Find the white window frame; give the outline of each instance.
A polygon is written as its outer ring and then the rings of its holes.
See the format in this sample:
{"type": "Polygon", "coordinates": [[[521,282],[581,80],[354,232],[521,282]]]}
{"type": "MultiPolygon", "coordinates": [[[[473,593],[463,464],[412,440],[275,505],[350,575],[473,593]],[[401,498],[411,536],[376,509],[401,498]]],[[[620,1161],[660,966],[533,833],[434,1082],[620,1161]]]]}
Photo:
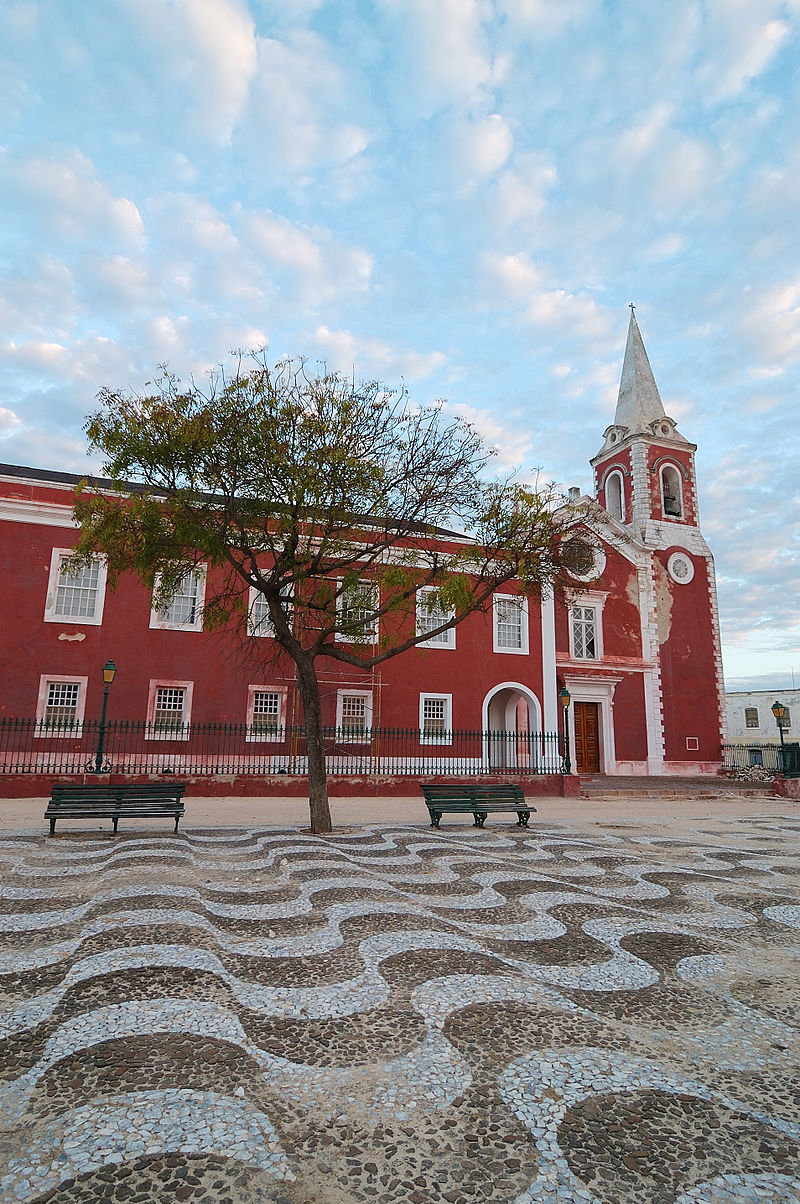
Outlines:
{"type": "MultiPolygon", "coordinates": [[[[356,640],[352,634],[336,631],[335,640],[342,643],[353,644],[374,644],[378,642],[379,622],[377,616],[374,620],[371,632],[367,632],[368,638],[364,640],[356,640]]],[[[370,591],[373,601],[368,609],[372,610],[376,609],[380,602],[379,586],[377,582],[365,579],[355,587],[357,591],[370,591]]],[[[336,607],[337,627],[344,613],[348,609],[347,602],[352,595],[347,591],[343,591],[336,597],[336,607]]],[[[337,586],[342,583],[337,582],[337,586]]]]}
{"type": "Polygon", "coordinates": [[[267,684],[255,684],[248,686],[247,715],[246,721],[247,725],[246,741],[260,743],[283,741],[286,723],[286,711],[287,687],[267,684]],[[277,730],[271,734],[263,734],[252,730],[255,722],[255,704],[257,695],[266,693],[278,695],[277,730]]]}
{"type": "Polygon", "coordinates": [[[525,595],[517,594],[494,594],[493,599],[493,651],[501,654],[524,655],[529,654],[529,612],[528,599],[525,595]],[[509,601],[519,607],[521,614],[521,626],[520,631],[521,647],[508,647],[499,645],[499,610],[498,603],[509,601]]]}
{"type": "Polygon", "coordinates": [[[160,740],[189,740],[191,720],[194,681],[167,679],[150,679],[149,686],[145,739],[160,740]],[[159,689],[183,689],[185,693],[183,710],[180,730],[168,731],[154,731],[156,704],[159,689]]]}
{"type": "MultiPolygon", "coordinates": [[[[194,621],[190,623],[172,621],[165,617],[166,609],[158,609],[151,603],[150,628],[155,629],[190,632],[201,632],[203,628],[203,614],[205,598],[206,576],[206,565],[197,565],[184,576],[194,576],[198,583],[194,621]]],[[[157,575],[155,586],[155,591],[159,588],[160,579],[157,575]]]]}
{"type": "Polygon", "coordinates": [[[618,521],[624,523],[626,520],[626,508],[624,482],[624,478],[621,470],[617,469],[611,469],[606,477],[604,485],[605,508],[610,515],[618,521]],[[612,480],[616,480],[619,493],[619,507],[620,511],[619,515],[615,514],[612,510],[609,504],[609,490],[612,480]]]}
{"type": "Polygon", "coordinates": [[[442,746],[452,744],[452,694],[426,692],[419,695],[419,728],[421,744],[442,746]],[[445,730],[440,736],[434,733],[425,734],[425,704],[427,700],[443,701],[445,705],[444,712],[445,730]]]}
{"type": "Polygon", "coordinates": [[[104,557],[98,556],[91,558],[98,567],[98,577],[96,590],[95,611],[93,616],[65,615],[56,612],[56,608],[62,560],[73,558],[76,554],[74,548],[52,548],[44,615],[44,621],[84,626],[89,625],[98,626],[102,624],[107,580],[107,563],[104,557]]]}
{"type": "MultiPolygon", "coordinates": [[[[423,621],[432,619],[432,614],[427,610],[425,598],[434,595],[438,596],[440,592],[436,587],[426,586],[419,589],[416,595],[416,634],[420,635],[426,631],[423,621]]],[[[417,646],[421,648],[452,650],[456,648],[456,628],[452,627],[435,637],[421,641],[417,646]]],[[[445,611],[439,608],[438,612],[443,617],[451,618],[456,613],[452,609],[445,611]]]]}
{"type": "MultiPolygon", "coordinates": [[[[262,620],[257,624],[253,622],[253,610],[258,603],[263,602],[266,606],[266,600],[261,592],[254,586],[250,586],[248,597],[247,634],[254,638],[275,638],[274,626],[268,614],[266,618],[262,620]]],[[[281,591],[283,598],[291,596],[292,585],[288,582],[281,591]]],[[[290,605],[287,609],[290,617],[292,612],[290,605]]]]}
{"type": "Polygon", "coordinates": [[[593,664],[602,660],[604,655],[603,622],[603,611],[607,594],[594,592],[586,592],[571,599],[568,610],[570,658],[584,664],[593,664]],[[575,646],[575,607],[580,607],[593,610],[595,617],[595,656],[591,658],[576,655],[575,646]]]}
{"type": "Polygon", "coordinates": [[[82,734],[88,683],[88,676],[79,676],[53,673],[41,675],[37,697],[35,738],[79,738],[82,734]],[[77,684],[79,688],[74,723],[69,729],[47,728],[45,723],[50,684],[70,684],[77,684]]]}
{"type": "Polygon", "coordinates": [[[358,744],[369,743],[371,739],[373,704],[372,690],[346,689],[337,689],[336,715],[337,743],[354,743],[358,744]],[[343,731],[343,722],[344,702],[346,697],[357,697],[365,699],[364,714],[364,722],[365,728],[363,736],[344,736],[343,731]]]}

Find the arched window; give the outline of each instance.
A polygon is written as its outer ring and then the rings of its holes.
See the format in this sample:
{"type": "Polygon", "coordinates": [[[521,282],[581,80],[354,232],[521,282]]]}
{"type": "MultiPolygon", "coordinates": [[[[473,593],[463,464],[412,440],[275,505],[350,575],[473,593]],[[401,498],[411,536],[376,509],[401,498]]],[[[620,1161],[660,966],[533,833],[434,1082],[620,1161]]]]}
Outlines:
{"type": "Polygon", "coordinates": [[[667,464],[661,468],[661,487],[663,512],[665,516],[674,517],[682,517],[683,511],[680,475],[677,469],[672,465],[667,464]]]}
{"type": "Polygon", "coordinates": [[[625,504],[622,473],[616,471],[611,471],[606,479],[605,486],[605,496],[606,508],[610,515],[620,521],[625,521],[625,504]]]}

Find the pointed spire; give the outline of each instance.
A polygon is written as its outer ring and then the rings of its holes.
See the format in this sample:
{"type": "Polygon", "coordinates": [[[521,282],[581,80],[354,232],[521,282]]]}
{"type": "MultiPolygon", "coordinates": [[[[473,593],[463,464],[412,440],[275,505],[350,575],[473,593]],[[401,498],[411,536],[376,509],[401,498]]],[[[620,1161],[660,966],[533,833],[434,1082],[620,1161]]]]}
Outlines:
{"type": "Polygon", "coordinates": [[[631,302],[631,314],[614,423],[628,428],[630,435],[644,431],[650,423],[666,415],[646,352],[635,315],[634,307],[631,302]]]}

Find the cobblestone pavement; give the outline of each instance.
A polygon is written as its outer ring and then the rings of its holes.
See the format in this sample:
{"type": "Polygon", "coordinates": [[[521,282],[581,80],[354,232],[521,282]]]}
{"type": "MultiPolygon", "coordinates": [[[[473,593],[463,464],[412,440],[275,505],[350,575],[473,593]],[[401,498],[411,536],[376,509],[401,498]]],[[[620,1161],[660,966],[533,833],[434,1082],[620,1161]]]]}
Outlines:
{"type": "Polygon", "coordinates": [[[6,834],[0,841],[0,1200],[13,1202],[178,1201],[295,1204],[497,1201],[566,1204],[797,1204],[800,1200],[800,820],[774,814],[694,822],[667,840],[634,823],[520,828],[498,821],[482,831],[455,824],[438,832],[410,825],[342,829],[329,839],[281,829],[126,833],[6,834]]]}

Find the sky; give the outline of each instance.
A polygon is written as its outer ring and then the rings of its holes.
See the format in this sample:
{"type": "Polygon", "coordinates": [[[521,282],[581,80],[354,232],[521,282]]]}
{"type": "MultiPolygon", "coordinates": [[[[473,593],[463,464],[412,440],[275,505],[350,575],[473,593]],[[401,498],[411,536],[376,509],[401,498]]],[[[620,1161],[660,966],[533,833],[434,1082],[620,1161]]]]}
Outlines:
{"type": "Polygon", "coordinates": [[[730,688],[783,688],[800,679],[798,369],[800,358],[800,0],[200,0],[1,0],[0,13],[0,460],[79,473],[100,466],[87,458],[83,425],[101,387],[141,389],[162,362],[182,377],[207,370],[234,348],[268,345],[275,359],[288,354],[407,388],[421,404],[442,398],[499,449],[498,467],[591,492],[590,460],[613,417],[632,300],[666,411],[697,448],[701,526],[716,558],[726,680],[730,688]]]}

